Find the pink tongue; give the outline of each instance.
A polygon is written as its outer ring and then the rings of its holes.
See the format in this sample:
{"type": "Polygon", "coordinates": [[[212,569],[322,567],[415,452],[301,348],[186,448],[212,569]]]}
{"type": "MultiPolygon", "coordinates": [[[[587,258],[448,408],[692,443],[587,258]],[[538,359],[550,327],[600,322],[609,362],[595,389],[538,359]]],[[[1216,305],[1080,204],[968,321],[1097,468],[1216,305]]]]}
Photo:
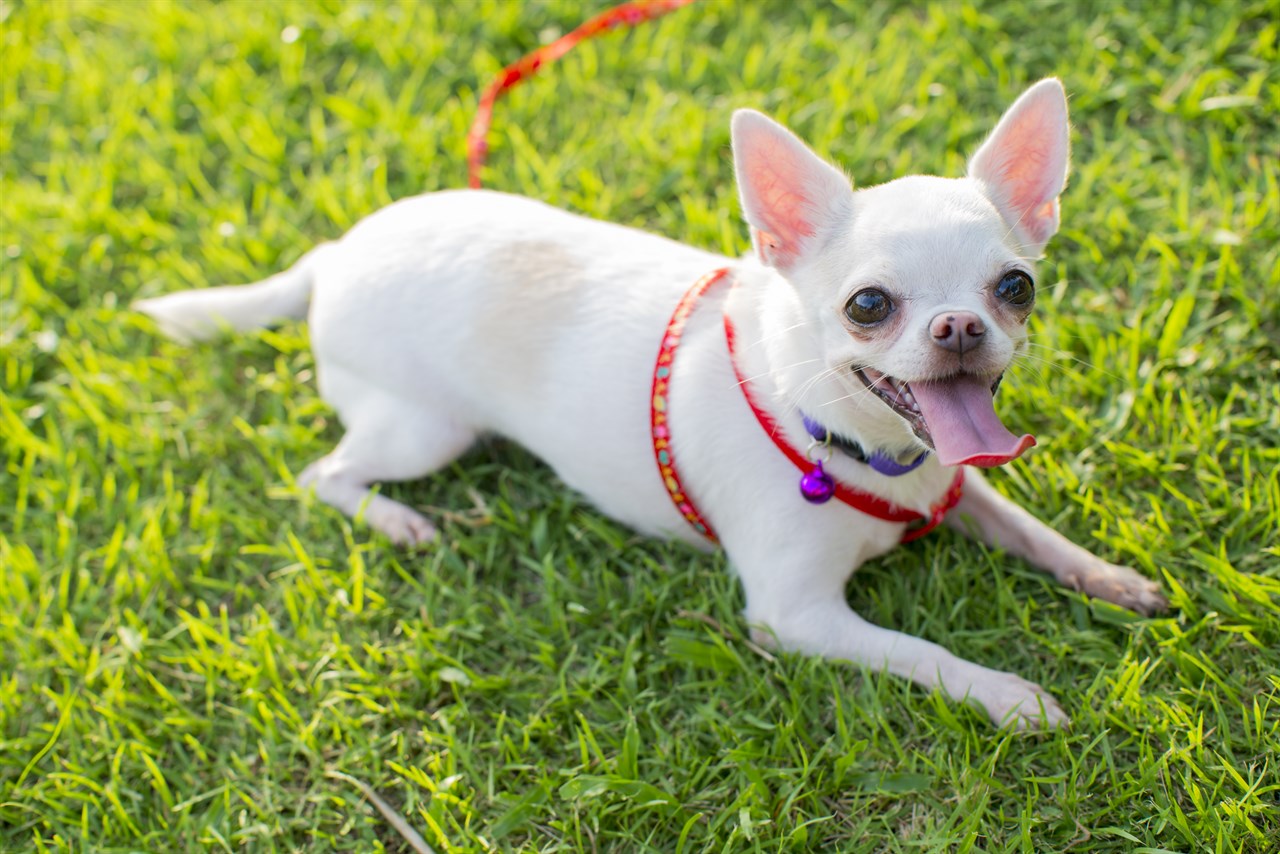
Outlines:
{"type": "Polygon", "coordinates": [[[1035,443],[1035,439],[1028,434],[1018,438],[1007,430],[996,415],[989,381],[974,377],[961,377],[943,381],[919,381],[910,383],[910,389],[927,424],[939,462],[947,466],[970,465],[984,467],[992,467],[1012,461],[1035,443]]]}

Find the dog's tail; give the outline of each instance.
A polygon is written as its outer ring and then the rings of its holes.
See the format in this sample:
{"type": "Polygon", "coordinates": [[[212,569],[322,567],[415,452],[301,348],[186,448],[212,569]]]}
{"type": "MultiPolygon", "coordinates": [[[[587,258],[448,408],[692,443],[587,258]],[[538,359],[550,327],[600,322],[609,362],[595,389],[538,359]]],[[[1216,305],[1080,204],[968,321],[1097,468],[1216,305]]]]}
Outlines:
{"type": "Polygon", "coordinates": [[[328,244],[322,244],[309,252],[287,270],[253,284],[190,290],[135,302],[133,308],[152,317],[166,335],[184,343],[210,339],[224,329],[239,331],[267,326],[284,319],[299,319],[306,315],[316,269],[321,257],[328,250],[328,244]]]}

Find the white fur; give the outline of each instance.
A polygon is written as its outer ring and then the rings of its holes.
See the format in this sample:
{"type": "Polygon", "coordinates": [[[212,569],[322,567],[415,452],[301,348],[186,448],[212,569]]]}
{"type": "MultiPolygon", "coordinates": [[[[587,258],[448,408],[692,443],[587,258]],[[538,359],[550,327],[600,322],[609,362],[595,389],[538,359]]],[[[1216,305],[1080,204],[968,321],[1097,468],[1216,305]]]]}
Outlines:
{"type": "MultiPolygon", "coordinates": [[[[734,121],[735,159],[758,258],[735,261],[645,233],[568,214],[531,200],[485,191],[440,192],[400,201],[366,218],[340,240],[314,250],[293,268],[254,286],[186,292],[138,303],[168,334],[188,340],[301,315],[307,302],[320,388],[348,429],[337,448],[301,475],[321,498],[407,544],[431,539],[435,529],[420,513],[368,490],[371,482],[423,477],[457,458],[481,433],[510,437],[546,460],[563,480],[610,515],[639,530],[708,547],[676,511],[657,473],[649,436],[649,399],[654,359],[667,319],[686,288],[707,271],[730,265],[737,287],[710,293],[691,318],[674,367],[670,403],[673,445],[687,488],[719,535],[746,590],[746,616],[782,647],[883,667],[956,698],[976,699],[996,722],[1059,725],[1067,720],[1055,700],[1037,685],[957,658],[934,644],[868,624],[847,608],[843,585],[857,565],[894,547],[904,526],[874,519],[835,501],[815,507],[798,497],[796,471],[759,427],[734,380],[721,325],[722,306],[737,325],[742,370],[796,443],[802,442],[801,409],[866,446],[914,456],[922,446],[902,420],[850,376],[849,364],[866,363],[901,378],[932,377],[954,369],[928,338],[927,323],[938,311],[971,310],[986,321],[991,339],[965,369],[997,374],[1007,366],[1022,335],[1022,320],[992,305],[991,284],[1008,265],[1029,265],[1027,238],[1008,217],[1009,198],[1040,198],[1020,191],[1019,179],[1061,189],[1066,150],[1019,174],[1007,161],[1045,135],[1065,141],[1065,102],[1058,81],[1043,81],[1030,91],[1037,119],[994,134],[1004,171],[956,180],[915,176],[859,192],[790,133],[759,114],[739,112],[734,121]],[[884,331],[851,330],[842,313],[850,294],[873,282],[901,296],[902,309],[884,331]],[[1061,113],[1043,106],[1056,97],[1061,113]]],[[[971,470],[966,497],[952,518],[1084,590],[1145,611],[1161,605],[1154,586],[1130,570],[1111,566],[1070,544],[1001,497],[971,470]]],[[[943,495],[954,474],[931,459],[910,475],[889,479],[837,453],[827,469],[838,478],[925,513],[943,495]]]]}

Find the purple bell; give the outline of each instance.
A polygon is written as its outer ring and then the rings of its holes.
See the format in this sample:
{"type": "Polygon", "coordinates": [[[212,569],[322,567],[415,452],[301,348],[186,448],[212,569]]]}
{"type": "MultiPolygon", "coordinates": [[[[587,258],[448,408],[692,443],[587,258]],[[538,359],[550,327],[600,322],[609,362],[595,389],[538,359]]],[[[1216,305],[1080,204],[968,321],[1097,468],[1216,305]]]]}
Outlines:
{"type": "Polygon", "coordinates": [[[816,461],[812,470],[800,479],[800,491],[804,499],[814,504],[821,504],[830,500],[835,492],[834,480],[825,472],[821,461],[816,461]]]}

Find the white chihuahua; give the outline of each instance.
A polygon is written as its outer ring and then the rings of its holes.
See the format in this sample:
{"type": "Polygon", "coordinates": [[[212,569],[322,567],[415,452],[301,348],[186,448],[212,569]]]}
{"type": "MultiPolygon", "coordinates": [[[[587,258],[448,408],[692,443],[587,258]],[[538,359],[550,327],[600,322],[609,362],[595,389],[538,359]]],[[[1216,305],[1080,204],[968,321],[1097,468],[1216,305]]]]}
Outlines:
{"type": "Polygon", "coordinates": [[[843,589],[854,568],[898,544],[913,518],[935,524],[949,506],[947,522],[1052,574],[1060,583],[1145,614],[1167,606],[1155,583],[1073,544],[1003,497],[970,468],[1007,462],[1034,442],[1006,431],[994,413],[994,389],[1022,344],[1034,298],[1033,261],[1056,230],[1068,159],[1067,105],[1060,81],[1046,78],[1021,95],[973,157],[965,179],[911,176],[855,192],[843,173],[823,161],[787,130],[757,112],[738,111],[732,121],[733,162],[755,252],[736,261],[642,232],[561,212],[529,199],[485,191],[438,192],[400,201],[362,221],[338,241],[315,248],[290,269],[257,284],[185,292],[137,303],[168,334],[183,341],[308,315],[321,392],[348,430],[333,452],[309,466],[299,479],[322,499],[406,545],[429,541],[437,531],[418,511],[370,490],[374,482],[418,478],[443,468],[485,433],[509,437],[537,454],[605,512],[635,529],[708,547],[718,538],[743,582],[747,618],[771,644],[880,668],[981,704],[994,721],[1023,727],[1064,725],[1068,719],[1054,698],[1034,683],[966,661],[929,642],[869,624],[850,610],[843,589]]]}

